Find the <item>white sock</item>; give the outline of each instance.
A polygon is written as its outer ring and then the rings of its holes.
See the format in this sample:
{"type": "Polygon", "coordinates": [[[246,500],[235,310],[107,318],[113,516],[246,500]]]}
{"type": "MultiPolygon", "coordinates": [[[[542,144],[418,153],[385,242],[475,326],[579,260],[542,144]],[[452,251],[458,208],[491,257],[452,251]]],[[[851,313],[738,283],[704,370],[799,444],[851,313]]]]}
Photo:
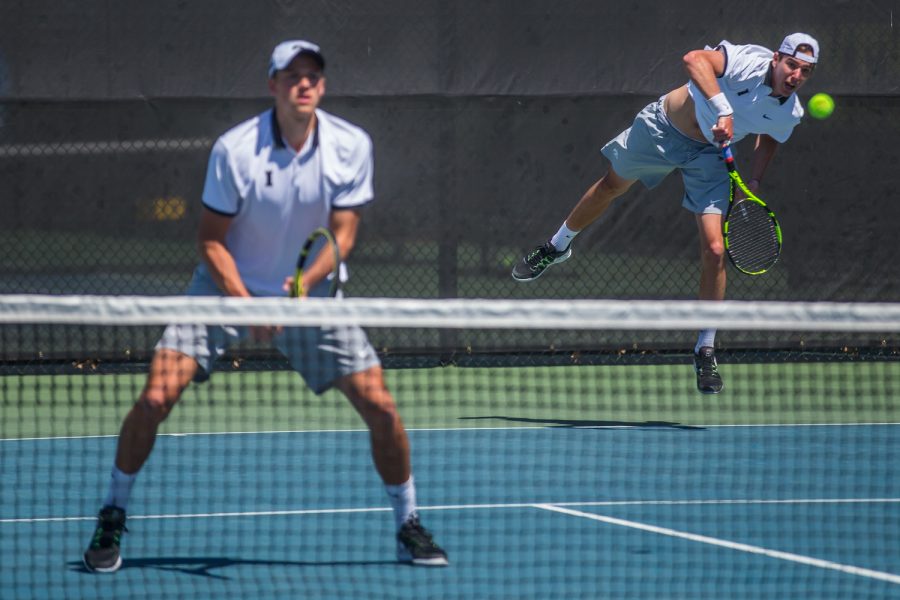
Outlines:
{"type": "Polygon", "coordinates": [[[697,342],[694,349],[694,354],[698,353],[701,347],[710,347],[714,348],[715,342],[716,329],[705,329],[700,331],[697,342]]]}
{"type": "Polygon", "coordinates": [[[416,510],[416,498],[415,487],[412,474],[407,482],[397,485],[384,485],[393,509],[397,530],[399,530],[406,521],[416,510]]]}
{"type": "Polygon", "coordinates": [[[132,487],[135,481],[137,474],[127,474],[119,470],[118,467],[114,466],[107,495],[103,506],[115,506],[127,511],[127,506],[132,487]]]}
{"type": "Polygon", "coordinates": [[[567,249],[576,235],[580,232],[574,231],[568,228],[566,222],[564,222],[556,234],[550,240],[552,245],[559,251],[563,251],[567,249]]]}

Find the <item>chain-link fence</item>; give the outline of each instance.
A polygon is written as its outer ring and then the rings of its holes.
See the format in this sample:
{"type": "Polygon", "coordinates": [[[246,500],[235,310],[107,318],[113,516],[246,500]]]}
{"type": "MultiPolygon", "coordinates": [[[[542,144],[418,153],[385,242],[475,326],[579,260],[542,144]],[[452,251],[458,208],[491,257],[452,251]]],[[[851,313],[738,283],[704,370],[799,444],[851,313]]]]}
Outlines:
{"type": "MultiPolygon", "coordinates": [[[[554,232],[583,192],[605,171],[599,147],[626,127],[643,106],[685,79],[680,60],[684,51],[723,39],[775,46],[785,33],[808,27],[822,42],[823,60],[802,97],[821,90],[835,94],[837,111],[828,121],[805,119],[771,164],[761,192],[779,214],[786,239],[782,261],[770,274],[751,278],[730,272],[729,297],[744,299],[898,300],[900,277],[892,241],[900,213],[895,182],[900,155],[893,141],[900,133],[897,38],[890,2],[840,3],[808,13],[766,1],[756,15],[725,16],[722,30],[697,26],[708,8],[688,7],[649,18],[632,7],[574,2],[550,9],[539,2],[453,4],[392,2],[377,10],[362,2],[265,4],[255,19],[279,24],[265,37],[229,37],[211,23],[201,26],[180,11],[194,9],[161,4],[129,29],[145,47],[145,62],[134,62],[136,50],[115,26],[129,20],[127,5],[100,14],[114,35],[83,39],[54,3],[4,7],[6,42],[0,45],[0,293],[176,294],[182,291],[196,262],[195,239],[206,160],[214,139],[228,128],[269,106],[264,87],[265,61],[273,40],[318,28],[308,36],[323,43],[329,62],[329,92],[323,107],[367,129],[376,147],[376,201],[365,213],[348,291],[355,296],[693,298],[700,274],[694,218],[680,206],[683,186],[676,174],[651,193],[637,185],[575,241],[574,258],[532,284],[520,285],[509,277],[513,262],[554,232]],[[241,49],[243,63],[229,64],[195,39],[202,32],[206,44],[231,57],[230,43],[241,49]],[[28,33],[57,35],[30,53],[23,48],[28,33]],[[161,28],[156,43],[147,33],[167,16],[182,29],[161,28]]],[[[752,140],[737,145],[739,167],[748,169],[752,140]]],[[[236,4],[231,17],[251,18],[236,4]]]]}

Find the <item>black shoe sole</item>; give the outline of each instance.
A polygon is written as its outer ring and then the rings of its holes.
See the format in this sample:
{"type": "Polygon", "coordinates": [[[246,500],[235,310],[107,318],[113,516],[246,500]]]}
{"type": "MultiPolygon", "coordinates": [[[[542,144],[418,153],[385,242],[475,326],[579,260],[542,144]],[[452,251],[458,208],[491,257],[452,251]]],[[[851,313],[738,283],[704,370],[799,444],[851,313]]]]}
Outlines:
{"type": "Polygon", "coordinates": [[[541,271],[538,274],[528,278],[520,278],[516,276],[514,271],[511,273],[512,279],[518,282],[529,282],[534,280],[538,278],[552,266],[567,261],[571,256],[571,247],[568,252],[561,260],[556,260],[548,265],[541,271]]]}
{"type": "Polygon", "coordinates": [[[435,557],[431,558],[424,558],[410,559],[398,558],[398,562],[414,566],[440,567],[449,566],[449,560],[445,557],[435,557]]]}
{"type": "Polygon", "coordinates": [[[698,390],[701,394],[708,395],[714,395],[719,394],[722,390],[724,388],[717,389],[719,390],[709,389],[704,389],[698,388],[698,390]]]}
{"type": "Polygon", "coordinates": [[[543,275],[543,270],[541,273],[533,277],[532,277],[525,279],[516,277],[514,273],[512,276],[512,279],[517,282],[524,283],[536,280],[542,273],[543,275]]]}
{"type": "Polygon", "coordinates": [[[118,571],[122,565],[122,561],[121,556],[117,557],[117,561],[113,565],[109,567],[100,567],[92,566],[89,562],[86,555],[83,555],[83,563],[85,567],[89,572],[96,573],[112,573],[118,571]]]}

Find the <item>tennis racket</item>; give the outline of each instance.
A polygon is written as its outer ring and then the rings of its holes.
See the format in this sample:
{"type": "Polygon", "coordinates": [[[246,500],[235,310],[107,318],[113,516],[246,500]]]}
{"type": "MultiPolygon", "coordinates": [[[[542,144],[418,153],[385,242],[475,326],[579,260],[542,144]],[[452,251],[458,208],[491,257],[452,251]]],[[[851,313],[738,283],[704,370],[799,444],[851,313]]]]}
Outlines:
{"type": "Polygon", "coordinates": [[[311,256],[317,255],[319,251],[328,250],[322,246],[329,246],[333,254],[333,266],[329,291],[331,297],[336,296],[340,288],[340,268],[341,262],[340,251],[334,236],[329,229],[322,227],[314,230],[304,244],[298,257],[294,282],[291,288],[291,297],[301,297],[308,291],[305,287],[304,274],[304,269],[309,263],[311,256]]]}
{"type": "Polygon", "coordinates": [[[782,235],[780,226],[773,212],[766,203],[751,192],[747,187],[736,170],[734,159],[729,143],[722,143],[722,152],[730,179],[730,193],[728,213],[723,223],[723,237],[727,254],[733,266],[743,273],[751,275],[758,275],[767,272],[778,260],[782,246],[782,235]],[[735,194],[738,188],[744,193],[745,198],[735,201],[735,194]]]}

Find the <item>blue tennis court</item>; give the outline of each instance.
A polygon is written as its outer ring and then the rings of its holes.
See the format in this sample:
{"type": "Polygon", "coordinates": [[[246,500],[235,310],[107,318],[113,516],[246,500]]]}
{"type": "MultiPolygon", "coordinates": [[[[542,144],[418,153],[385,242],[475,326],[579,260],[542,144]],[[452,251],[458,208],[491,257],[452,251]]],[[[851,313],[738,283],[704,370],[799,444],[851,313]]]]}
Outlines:
{"type": "Polygon", "coordinates": [[[753,598],[900,597],[900,482],[896,477],[899,425],[681,426],[667,423],[607,426],[569,421],[509,427],[497,418],[498,428],[410,430],[423,521],[447,550],[452,564],[446,569],[413,568],[395,563],[392,520],[384,492],[370,464],[366,431],[321,431],[162,436],[135,489],[123,544],[124,568],[112,575],[91,575],[81,566],[81,554],[89,538],[116,444],[113,436],[5,440],[0,443],[0,546],[3,598],[94,598],[224,597],[385,598],[753,598]]]}

